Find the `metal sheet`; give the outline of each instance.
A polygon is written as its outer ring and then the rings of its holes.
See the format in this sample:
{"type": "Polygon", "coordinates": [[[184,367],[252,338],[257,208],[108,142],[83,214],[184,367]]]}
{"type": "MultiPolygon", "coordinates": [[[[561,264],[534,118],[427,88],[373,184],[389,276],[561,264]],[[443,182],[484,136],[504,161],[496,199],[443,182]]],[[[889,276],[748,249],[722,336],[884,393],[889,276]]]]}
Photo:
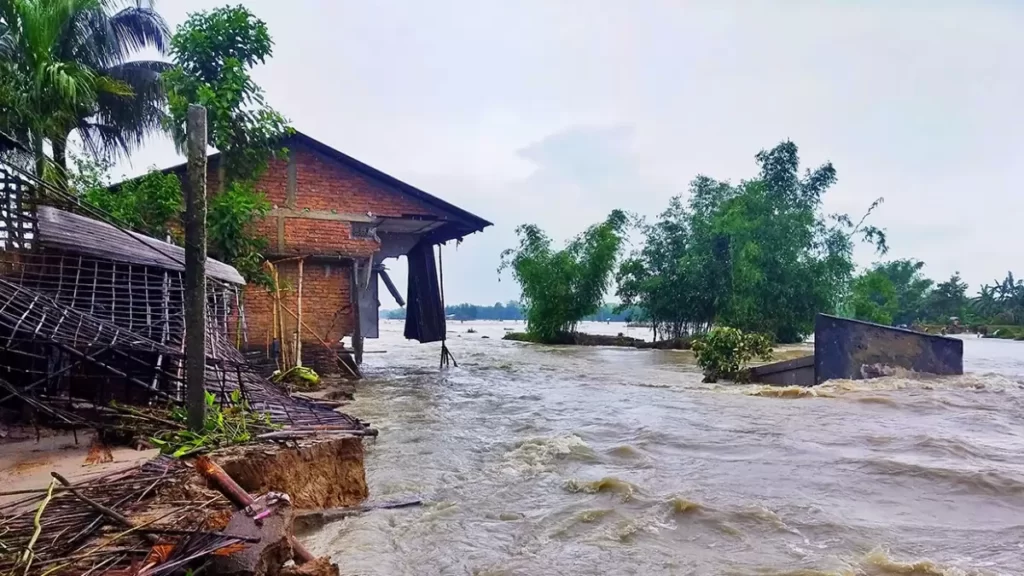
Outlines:
{"type": "MultiPolygon", "coordinates": [[[[362,334],[364,338],[379,338],[379,310],[378,287],[378,273],[373,269],[368,285],[360,288],[359,295],[360,325],[362,334]]],[[[362,269],[359,275],[362,278],[362,269]]]]}

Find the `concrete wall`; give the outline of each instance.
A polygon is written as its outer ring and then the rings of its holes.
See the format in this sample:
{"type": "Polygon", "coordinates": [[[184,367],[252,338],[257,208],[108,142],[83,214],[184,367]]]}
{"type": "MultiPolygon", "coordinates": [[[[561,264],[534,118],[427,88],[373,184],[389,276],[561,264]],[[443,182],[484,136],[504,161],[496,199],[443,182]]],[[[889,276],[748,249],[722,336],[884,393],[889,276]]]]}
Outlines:
{"type": "Polygon", "coordinates": [[[963,341],[953,338],[925,334],[907,330],[819,314],[816,319],[815,332],[815,374],[816,384],[833,379],[862,379],[885,375],[896,368],[918,372],[945,375],[963,374],[963,341]]]}
{"type": "Polygon", "coordinates": [[[752,382],[783,386],[811,386],[815,384],[815,360],[813,354],[799,358],[768,364],[752,368],[749,373],[752,382]]]}

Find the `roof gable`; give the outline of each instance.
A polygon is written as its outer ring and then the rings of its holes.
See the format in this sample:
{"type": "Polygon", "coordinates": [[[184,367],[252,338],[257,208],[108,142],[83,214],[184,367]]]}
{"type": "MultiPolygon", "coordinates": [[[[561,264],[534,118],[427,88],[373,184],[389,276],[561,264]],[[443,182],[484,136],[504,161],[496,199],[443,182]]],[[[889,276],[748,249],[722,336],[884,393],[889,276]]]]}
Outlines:
{"type": "MultiPolygon", "coordinates": [[[[299,131],[295,131],[282,142],[286,147],[290,142],[302,145],[328,159],[372,180],[379,182],[389,189],[414,199],[427,206],[432,207],[449,216],[443,216],[437,219],[445,224],[432,233],[431,237],[434,242],[443,242],[453,239],[460,239],[465,236],[480,231],[493,224],[486,220],[358,160],[299,131]]],[[[184,163],[161,170],[165,173],[183,174],[188,166],[184,163]]],[[[220,153],[212,153],[208,158],[214,161],[219,157],[220,153]]],[[[110,187],[114,189],[119,187],[120,183],[110,187]]]]}

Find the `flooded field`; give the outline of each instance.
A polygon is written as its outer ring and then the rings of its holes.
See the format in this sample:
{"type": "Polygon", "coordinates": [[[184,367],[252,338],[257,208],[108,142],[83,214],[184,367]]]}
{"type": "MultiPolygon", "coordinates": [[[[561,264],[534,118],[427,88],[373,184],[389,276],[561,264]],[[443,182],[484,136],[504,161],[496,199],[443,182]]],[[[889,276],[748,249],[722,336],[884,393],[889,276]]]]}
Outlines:
{"type": "MultiPolygon", "coordinates": [[[[331,525],[306,541],[316,553],[331,553],[346,575],[439,574],[522,575],[540,574],[927,575],[1024,574],[1024,342],[969,339],[965,342],[965,377],[892,377],[870,381],[836,381],[814,390],[703,384],[689,353],[600,348],[552,348],[500,341],[507,323],[451,323],[449,344],[461,367],[438,372],[439,346],[404,342],[400,322],[383,322],[381,339],[367,346],[388,353],[368,356],[368,378],[347,410],[381,429],[380,438],[368,443],[366,464],[372,499],[386,500],[422,494],[429,504],[421,508],[379,511],[331,525]]],[[[585,325],[584,331],[612,333],[627,330],[622,325],[585,325]]]]}

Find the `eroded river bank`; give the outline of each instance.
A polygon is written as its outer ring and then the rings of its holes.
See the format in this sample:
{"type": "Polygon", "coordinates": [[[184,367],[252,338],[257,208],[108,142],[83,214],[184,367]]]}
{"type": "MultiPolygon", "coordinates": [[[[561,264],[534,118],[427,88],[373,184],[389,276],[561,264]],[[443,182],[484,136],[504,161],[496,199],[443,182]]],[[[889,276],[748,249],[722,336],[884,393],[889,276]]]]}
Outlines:
{"type": "MultiPolygon", "coordinates": [[[[450,345],[461,367],[438,372],[438,347],[403,341],[400,322],[385,322],[376,347],[389,353],[368,356],[367,373],[347,411],[380,429],[380,438],[366,442],[366,467],[371,499],[383,500],[422,495],[429,503],[422,508],[378,511],[328,526],[305,541],[316,555],[330,553],[346,574],[867,574],[1024,574],[1024,343],[973,339],[965,341],[965,376],[937,378],[890,377],[866,382],[835,381],[813,391],[703,383],[687,352],[598,348],[546,347],[499,340],[510,323],[450,324],[450,345]]],[[[625,331],[621,325],[597,325],[584,330],[625,331]]]]}

